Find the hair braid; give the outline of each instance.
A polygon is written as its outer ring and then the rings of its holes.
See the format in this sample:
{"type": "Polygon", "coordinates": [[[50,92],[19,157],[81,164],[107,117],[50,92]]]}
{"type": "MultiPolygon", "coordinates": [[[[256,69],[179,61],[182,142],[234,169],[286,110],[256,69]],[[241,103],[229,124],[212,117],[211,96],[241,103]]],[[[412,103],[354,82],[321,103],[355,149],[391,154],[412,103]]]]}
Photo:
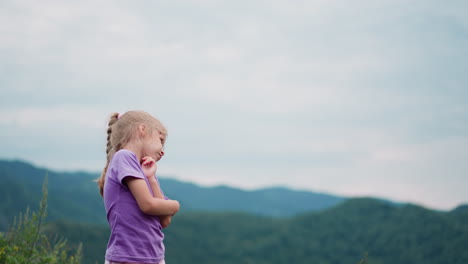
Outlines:
{"type": "Polygon", "coordinates": [[[98,180],[98,184],[100,191],[100,193],[103,197],[103,191],[105,180],[105,176],[107,172],[107,169],[113,154],[115,152],[115,148],[114,148],[111,135],[112,135],[112,126],[117,122],[119,113],[112,113],[108,124],[107,135],[107,142],[106,153],[107,161],[102,173],[99,179],[98,180]]]}

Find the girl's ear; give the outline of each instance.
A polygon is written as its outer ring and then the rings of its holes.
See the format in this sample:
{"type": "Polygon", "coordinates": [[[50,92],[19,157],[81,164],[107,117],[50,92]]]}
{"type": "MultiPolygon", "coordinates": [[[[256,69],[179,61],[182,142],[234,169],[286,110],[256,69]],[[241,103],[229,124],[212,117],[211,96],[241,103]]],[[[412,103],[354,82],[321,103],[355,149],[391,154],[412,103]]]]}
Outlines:
{"type": "Polygon", "coordinates": [[[138,134],[142,137],[144,137],[146,134],[147,127],[146,124],[142,124],[144,123],[140,124],[139,123],[138,130],[138,134]]]}

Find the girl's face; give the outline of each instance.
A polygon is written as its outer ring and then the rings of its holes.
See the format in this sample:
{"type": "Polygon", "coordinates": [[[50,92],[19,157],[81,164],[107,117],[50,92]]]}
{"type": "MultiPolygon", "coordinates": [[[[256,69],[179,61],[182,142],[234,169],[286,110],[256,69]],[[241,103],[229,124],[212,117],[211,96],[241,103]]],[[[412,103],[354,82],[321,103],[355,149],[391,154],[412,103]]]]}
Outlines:
{"type": "Polygon", "coordinates": [[[161,159],[164,154],[163,149],[163,145],[165,138],[166,137],[157,130],[156,129],[153,133],[149,133],[143,140],[143,156],[141,157],[149,156],[158,161],[161,159]]]}

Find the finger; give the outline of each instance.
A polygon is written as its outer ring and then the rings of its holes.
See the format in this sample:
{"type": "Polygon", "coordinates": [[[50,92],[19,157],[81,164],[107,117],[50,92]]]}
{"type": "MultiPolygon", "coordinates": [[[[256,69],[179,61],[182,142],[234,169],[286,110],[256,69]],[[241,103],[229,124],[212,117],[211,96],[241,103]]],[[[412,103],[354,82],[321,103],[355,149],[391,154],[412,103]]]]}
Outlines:
{"type": "Polygon", "coordinates": [[[153,161],[149,159],[145,159],[145,161],[141,164],[144,166],[151,166],[153,162],[153,161]]]}
{"type": "Polygon", "coordinates": [[[149,167],[153,165],[155,162],[153,159],[148,159],[146,162],[146,166],[150,166],[149,167]]]}

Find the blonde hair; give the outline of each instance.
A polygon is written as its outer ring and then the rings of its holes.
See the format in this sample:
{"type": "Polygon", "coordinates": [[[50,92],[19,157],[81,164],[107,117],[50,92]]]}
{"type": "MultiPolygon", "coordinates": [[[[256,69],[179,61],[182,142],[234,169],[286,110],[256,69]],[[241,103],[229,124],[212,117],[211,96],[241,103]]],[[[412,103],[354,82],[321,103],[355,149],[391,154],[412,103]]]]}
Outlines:
{"type": "Polygon", "coordinates": [[[163,146],[167,135],[167,130],[158,119],[143,111],[129,111],[120,116],[118,113],[112,113],[108,124],[107,135],[107,149],[106,147],[107,160],[106,164],[100,177],[97,181],[102,197],[103,195],[103,190],[108,166],[114,154],[115,153],[124,147],[136,136],[137,129],[140,124],[145,124],[152,132],[157,131],[164,135],[163,146]]]}

